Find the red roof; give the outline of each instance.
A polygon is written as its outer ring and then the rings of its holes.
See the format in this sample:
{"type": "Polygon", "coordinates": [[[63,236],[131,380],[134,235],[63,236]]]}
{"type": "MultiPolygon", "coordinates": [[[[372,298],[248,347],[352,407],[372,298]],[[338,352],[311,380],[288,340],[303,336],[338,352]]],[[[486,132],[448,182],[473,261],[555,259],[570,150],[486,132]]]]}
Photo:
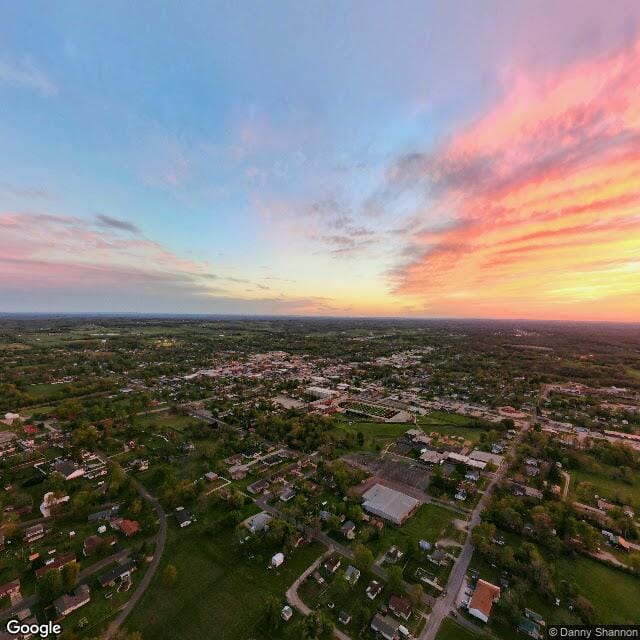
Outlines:
{"type": "Polygon", "coordinates": [[[499,587],[481,579],[478,582],[468,607],[469,610],[473,609],[479,611],[487,618],[489,617],[494,602],[499,596],[501,591],[499,587]]]}
{"type": "Polygon", "coordinates": [[[114,523],[117,528],[127,537],[129,537],[139,532],[140,530],[140,524],[136,521],[124,519],[120,519],[114,523]]]}
{"type": "Polygon", "coordinates": [[[75,561],[76,557],[74,553],[69,553],[60,556],[51,563],[39,568],[35,572],[36,578],[40,578],[44,575],[49,571],[55,569],[59,570],[65,565],[75,561]]]}

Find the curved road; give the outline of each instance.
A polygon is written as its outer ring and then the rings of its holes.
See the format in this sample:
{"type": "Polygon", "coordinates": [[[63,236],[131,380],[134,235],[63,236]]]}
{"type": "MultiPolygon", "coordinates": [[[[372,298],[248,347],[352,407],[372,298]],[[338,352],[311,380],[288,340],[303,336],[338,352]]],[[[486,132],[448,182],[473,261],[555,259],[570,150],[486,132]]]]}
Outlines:
{"type": "Polygon", "coordinates": [[[128,616],[144,594],[159,566],[166,542],[167,532],[167,520],[166,515],[158,499],[151,495],[142,484],[133,478],[134,485],[140,496],[152,506],[158,516],[159,522],[159,530],[155,538],[155,548],[153,558],[147,569],[147,570],[132,596],[110,624],[103,636],[104,640],[109,640],[118,630],[128,616]]]}

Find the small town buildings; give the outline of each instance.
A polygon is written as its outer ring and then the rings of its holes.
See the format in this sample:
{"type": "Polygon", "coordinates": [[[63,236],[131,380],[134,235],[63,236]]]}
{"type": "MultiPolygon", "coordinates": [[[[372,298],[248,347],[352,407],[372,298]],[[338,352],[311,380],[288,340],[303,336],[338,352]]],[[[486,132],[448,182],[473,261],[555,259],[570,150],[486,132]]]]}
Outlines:
{"type": "Polygon", "coordinates": [[[281,492],[279,496],[279,499],[284,502],[287,502],[291,500],[296,494],[292,487],[285,487],[281,492]]]}
{"type": "Polygon", "coordinates": [[[24,534],[24,542],[30,543],[42,538],[43,538],[46,532],[44,526],[41,524],[37,524],[32,526],[25,529],[24,534]]]}
{"type": "Polygon", "coordinates": [[[293,615],[293,611],[291,607],[289,605],[285,605],[287,606],[284,606],[281,612],[281,616],[284,621],[287,622],[290,620],[293,615]]]}
{"type": "Polygon", "coordinates": [[[345,578],[352,586],[356,584],[359,579],[361,574],[360,570],[350,564],[345,571],[345,578]]]}
{"type": "Polygon", "coordinates": [[[499,598],[501,592],[500,587],[481,579],[479,579],[469,604],[468,609],[469,613],[486,623],[489,619],[493,605],[499,598]]]}
{"type": "Polygon", "coordinates": [[[401,525],[419,508],[420,504],[419,500],[400,492],[380,484],[376,484],[363,494],[363,508],[370,513],[391,521],[397,525],[401,525]]]}
{"type": "Polygon", "coordinates": [[[111,524],[112,528],[117,529],[127,537],[131,537],[136,534],[140,531],[140,526],[137,521],[120,518],[112,521],[111,524]]]}
{"type": "Polygon", "coordinates": [[[262,479],[251,484],[247,487],[247,491],[253,495],[257,495],[263,493],[269,486],[269,481],[262,479]]]}
{"type": "Polygon", "coordinates": [[[272,568],[276,568],[282,565],[284,561],[284,554],[280,552],[277,553],[272,556],[271,560],[271,564],[270,562],[272,568]]]}
{"type": "Polygon", "coordinates": [[[0,599],[4,597],[9,597],[13,602],[13,599],[20,596],[20,579],[15,579],[5,584],[0,585],[0,599]]]}
{"type": "Polygon", "coordinates": [[[180,528],[188,527],[192,522],[192,516],[190,512],[183,507],[177,507],[175,513],[176,522],[180,528]]]}
{"type": "Polygon", "coordinates": [[[393,618],[389,616],[384,616],[379,613],[375,615],[370,624],[370,628],[375,632],[381,635],[384,640],[398,640],[398,633],[400,624],[393,618]]]}
{"type": "Polygon", "coordinates": [[[73,462],[68,460],[62,460],[53,464],[53,471],[59,473],[67,481],[83,476],[85,472],[84,469],[73,462]]]}
{"type": "Polygon", "coordinates": [[[117,566],[98,578],[99,583],[103,588],[114,585],[118,581],[128,580],[135,569],[136,571],[137,566],[134,560],[129,560],[117,566]]]}
{"type": "Polygon", "coordinates": [[[518,631],[526,636],[530,637],[534,640],[541,640],[543,637],[543,633],[541,627],[535,621],[530,619],[526,617],[522,617],[519,622],[518,627],[518,631]]]}
{"type": "Polygon", "coordinates": [[[387,562],[393,563],[397,563],[404,555],[402,551],[395,546],[393,546],[386,552],[386,558],[387,562]]]}
{"type": "Polygon", "coordinates": [[[380,581],[376,580],[372,580],[368,586],[366,590],[366,594],[369,599],[373,600],[380,594],[383,589],[383,585],[380,581]]]}
{"type": "Polygon", "coordinates": [[[36,578],[39,579],[43,576],[50,571],[54,570],[61,571],[64,566],[71,563],[76,561],[76,557],[74,553],[66,553],[53,560],[41,567],[36,570],[35,573],[36,578]]]}
{"type": "Polygon", "coordinates": [[[80,584],[75,590],[72,595],[65,594],[54,600],[53,605],[59,617],[63,617],[90,602],[90,590],[88,584],[80,584]]]}
{"type": "Polygon", "coordinates": [[[115,505],[109,508],[88,515],[88,522],[95,522],[103,520],[107,520],[108,521],[114,518],[116,518],[119,510],[119,505],[115,505]]]}
{"type": "Polygon", "coordinates": [[[331,573],[335,574],[338,569],[341,565],[341,560],[339,556],[333,556],[325,561],[324,565],[325,569],[331,573]]]}
{"type": "Polygon", "coordinates": [[[410,618],[412,611],[411,602],[406,598],[394,595],[390,598],[389,605],[389,609],[397,615],[401,617],[405,620],[407,620],[410,618]]]}
{"type": "Polygon", "coordinates": [[[252,517],[246,521],[246,526],[251,533],[255,534],[268,529],[270,523],[272,519],[272,516],[265,512],[261,512],[252,517]]]}
{"type": "Polygon", "coordinates": [[[9,455],[16,451],[16,447],[18,439],[16,434],[12,432],[8,431],[0,431],[0,458],[6,455],[9,455]]]}
{"type": "Polygon", "coordinates": [[[354,539],[356,534],[356,526],[352,521],[348,520],[341,526],[340,530],[343,536],[350,540],[354,539]]]}
{"type": "Polygon", "coordinates": [[[84,540],[83,545],[83,553],[86,558],[100,549],[104,549],[115,545],[117,541],[116,536],[102,537],[95,535],[91,535],[84,540]]]}
{"type": "Polygon", "coordinates": [[[348,625],[350,623],[351,619],[351,614],[348,614],[350,613],[344,611],[340,611],[338,618],[339,622],[344,625],[348,625]]]}
{"type": "Polygon", "coordinates": [[[218,473],[212,472],[207,472],[204,477],[207,481],[212,482],[216,481],[219,477],[218,473]]]}

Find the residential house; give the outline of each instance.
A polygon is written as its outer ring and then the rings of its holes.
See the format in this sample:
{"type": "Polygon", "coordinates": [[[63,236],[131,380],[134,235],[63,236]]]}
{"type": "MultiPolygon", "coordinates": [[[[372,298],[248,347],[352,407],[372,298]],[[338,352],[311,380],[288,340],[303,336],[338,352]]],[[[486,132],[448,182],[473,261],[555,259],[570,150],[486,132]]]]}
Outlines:
{"type": "Polygon", "coordinates": [[[95,535],[91,535],[84,540],[83,545],[83,553],[86,558],[96,552],[97,550],[112,547],[116,544],[117,540],[116,536],[102,537],[95,535]]]}
{"type": "Polygon", "coordinates": [[[348,520],[340,528],[341,533],[348,539],[351,540],[355,538],[356,532],[356,526],[352,521],[348,520]]]}
{"type": "Polygon", "coordinates": [[[127,537],[131,537],[136,534],[140,531],[140,526],[138,522],[134,520],[120,518],[111,522],[112,527],[118,530],[122,533],[127,537]]]}
{"type": "Polygon", "coordinates": [[[333,556],[325,561],[324,566],[326,570],[333,574],[335,574],[338,569],[341,565],[341,560],[339,556],[333,556]]]}
{"type": "Polygon", "coordinates": [[[46,532],[44,527],[41,523],[33,526],[26,528],[24,532],[24,538],[25,542],[30,543],[39,539],[43,538],[46,532]]]}
{"type": "Polygon", "coordinates": [[[83,476],[85,472],[83,468],[79,466],[72,461],[68,460],[62,460],[53,464],[53,470],[63,476],[64,479],[68,481],[83,476]]]}
{"type": "Polygon", "coordinates": [[[396,620],[389,616],[384,616],[379,613],[375,615],[370,624],[370,628],[384,638],[384,640],[398,640],[398,632],[400,624],[396,620]]]}
{"type": "Polygon", "coordinates": [[[397,615],[401,617],[405,620],[409,619],[412,613],[411,602],[407,598],[394,595],[390,598],[389,605],[389,609],[397,615]]]}
{"type": "Polygon", "coordinates": [[[65,594],[54,600],[53,605],[59,617],[63,617],[90,602],[90,590],[88,584],[80,584],[75,590],[72,595],[65,594]]]}
{"type": "Polygon", "coordinates": [[[359,579],[361,574],[360,570],[350,564],[345,571],[345,578],[352,586],[356,584],[359,579]]]}
{"type": "Polygon", "coordinates": [[[118,580],[122,581],[130,578],[131,574],[138,568],[134,560],[129,560],[117,566],[99,577],[98,580],[102,588],[114,585],[118,580]]]}
{"type": "Polygon", "coordinates": [[[55,559],[49,562],[35,571],[35,575],[37,579],[39,579],[48,572],[52,570],[56,570],[61,571],[64,566],[71,563],[76,561],[76,557],[74,553],[68,553],[62,555],[55,559]]]}
{"type": "Polygon", "coordinates": [[[349,624],[351,620],[351,616],[348,612],[342,611],[339,614],[338,619],[340,623],[344,625],[348,625],[349,624]]]}
{"type": "Polygon", "coordinates": [[[479,579],[469,604],[468,609],[469,613],[486,623],[489,619],[493,605],[499,598],[501,592],[500,587],[481,579],[479,579]]]}
{"type": "Polygon", "coordinates": [[[366,590],[366,594],[369,599],[373,600],[380,594],[383,589],[383,585],[380,581],[376,580],[372,580],[368,586],[366,590]]]}
{"type": "Polygon", "coordinates": [[[177,524],[181,528],[188,526],[192,523],[193,519],[191,513],[183,507],[178,507],[175,512],[175,516],[177,524]]]}

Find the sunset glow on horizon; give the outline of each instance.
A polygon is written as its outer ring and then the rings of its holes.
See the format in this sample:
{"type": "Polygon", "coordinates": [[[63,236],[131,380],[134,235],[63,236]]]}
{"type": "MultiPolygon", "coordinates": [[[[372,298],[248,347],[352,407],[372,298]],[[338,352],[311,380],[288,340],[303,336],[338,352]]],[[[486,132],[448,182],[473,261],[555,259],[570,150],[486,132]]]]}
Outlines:
{"type": "Polygon", "coordinates": [[[0,311],[86,311],[556,319],[640,322],[640,4],[620,1],[614,9],[594,2],[570,3],[554,12],[552,3],[455,3],[447,9],[418,3],[279,5],[275,16],[266,7],[165,5],[163,11],[140,7],[92,7],[72,2],[56,14],[46,3],[37,11],[17,6],[3,8],[0,45],[0,311]]]}

